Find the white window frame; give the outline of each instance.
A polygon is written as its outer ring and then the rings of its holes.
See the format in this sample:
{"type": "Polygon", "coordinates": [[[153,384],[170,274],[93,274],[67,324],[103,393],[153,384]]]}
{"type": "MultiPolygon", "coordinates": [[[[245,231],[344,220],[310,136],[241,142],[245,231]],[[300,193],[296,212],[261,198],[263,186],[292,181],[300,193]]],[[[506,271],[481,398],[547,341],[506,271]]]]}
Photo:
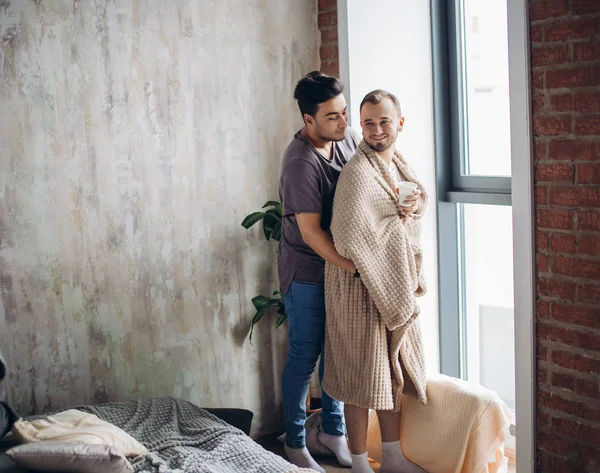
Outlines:
{"type": "Polygon", "coordinates": [[[510,97],[512,174],[513,226],[515,358],[516,407],[517,416],[516,436],[517,473],[534,473],[536,465],[536,442],[535,436],[536,414],[536,390],[537,380],[536,365],[535,300],[535,257],[533,179],[531,72],[529,29],[529,9],[527,0],[507,0],[508,16],[509,79],[510,97]]]}

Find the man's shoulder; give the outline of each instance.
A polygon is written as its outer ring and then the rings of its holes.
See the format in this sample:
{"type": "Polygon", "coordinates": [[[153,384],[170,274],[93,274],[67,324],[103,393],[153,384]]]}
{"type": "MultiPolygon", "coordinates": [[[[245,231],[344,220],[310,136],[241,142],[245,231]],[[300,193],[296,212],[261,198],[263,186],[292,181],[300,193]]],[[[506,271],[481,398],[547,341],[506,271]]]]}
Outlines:
{"type": "Polygon", "coordinates": [[[318,167],[313,156],[311,154],[309,149],[307,153],[301,148],[299,149],[286,151],[283,158],[281,170],[282,176],[318,174],[318,167]]]}
{"type": "Polygon", "coordinates": [[[314,168],[316,164],[316,158],[314,152],[305,140],[300,138],[296,135],[288,146],[283,155],[282,164],[282,169],[291,166],[297,168],[314,168]]]}

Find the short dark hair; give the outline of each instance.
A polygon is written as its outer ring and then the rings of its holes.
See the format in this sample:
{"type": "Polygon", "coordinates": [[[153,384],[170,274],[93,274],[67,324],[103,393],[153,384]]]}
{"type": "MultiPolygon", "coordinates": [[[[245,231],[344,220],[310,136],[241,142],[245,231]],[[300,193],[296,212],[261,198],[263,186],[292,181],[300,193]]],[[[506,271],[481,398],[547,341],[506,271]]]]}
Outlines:
{"type": "Polygon", "coordinates": [[[393,94],[384,90],[377,89],[368,93],[363,99],[360,105],[359,112],[362,111],[363,106],[365,103],[378,104],[382,101],[387,98],[391,100],[398,111],[399,117],[402,117],[401,108],[400,102],[397,97],[393,94]]]}
{"type": "Polygon", "coordinates": [[[317,113],[320,104],[325,102],[339,95],[343,92],[344,88],[343,84],[335,77],[326,75],[318,71],[314,71],[309,73],[297,82],[294,94],[294,98],[297,100],[300,111],[303,117],[306,114],[313,116],[317,113]]]}

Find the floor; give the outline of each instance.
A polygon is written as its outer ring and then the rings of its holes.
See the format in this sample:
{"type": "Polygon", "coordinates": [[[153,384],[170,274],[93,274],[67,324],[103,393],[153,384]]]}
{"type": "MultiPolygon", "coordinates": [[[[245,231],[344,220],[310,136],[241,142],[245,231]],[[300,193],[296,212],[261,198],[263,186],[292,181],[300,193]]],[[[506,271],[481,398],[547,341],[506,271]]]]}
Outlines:
{"type": "MultiPolygon", "coordinates": [[[[315,457],[315,459],[319,464],[328,473],[349,473],[351,469],[350,468],[342,467],[333,457],[315,457]]],[[[272,437],[265,437],[256,441],[266,449],[284,458],[286,458],[284,451],[283,444],[274,436],[272,437]]],[[[515,473],[516,469],[514,463],[510,462],[509,465],[508,473],[515,473]]],[[[375,472],[375,473],[379,473],[379,464],[374,462],[370,465],[375,472]]]]}
{"type": "MultiPolygon", "coordinates": [[[[328,473],[350,473],[351,468],[347,467],[343,467],[338,463],[334,457],[315,457],[315,459],[320,466],[328,473]]],[[[256,441],[260,444],[267,450],[272,452],[284,458],[286,458],[284,451],[283,444],[275,437],[265,437],[256,441]]],[[[372,463],[372,467],[375,473],[379,473],[379,463],[372,463]]]]}

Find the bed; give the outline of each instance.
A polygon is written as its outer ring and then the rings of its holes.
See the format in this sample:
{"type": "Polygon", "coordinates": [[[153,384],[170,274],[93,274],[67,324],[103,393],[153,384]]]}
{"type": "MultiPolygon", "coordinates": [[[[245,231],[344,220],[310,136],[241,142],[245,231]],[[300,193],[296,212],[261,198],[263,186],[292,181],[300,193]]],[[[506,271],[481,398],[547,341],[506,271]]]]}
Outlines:
{"type": "MultiPolygon", "coordinates": [[[[88,406],[76,406],[71,408],[90,413],[122,429],[140,442],[148,449],[149,453],[130,460],[136,473],[210,473],[214,472],[233,473],[285,473],[302,471],[282,458],[264,449],[248,436],[253,413],[242,409],[203,409],[185,400],[169,397],[144,400],[88,406]]],[[[3,452],[15,444],[15,439],[8,435],[0,444],[0,473],[22,473],[31,471],[16,466],[3,452]]]]}

